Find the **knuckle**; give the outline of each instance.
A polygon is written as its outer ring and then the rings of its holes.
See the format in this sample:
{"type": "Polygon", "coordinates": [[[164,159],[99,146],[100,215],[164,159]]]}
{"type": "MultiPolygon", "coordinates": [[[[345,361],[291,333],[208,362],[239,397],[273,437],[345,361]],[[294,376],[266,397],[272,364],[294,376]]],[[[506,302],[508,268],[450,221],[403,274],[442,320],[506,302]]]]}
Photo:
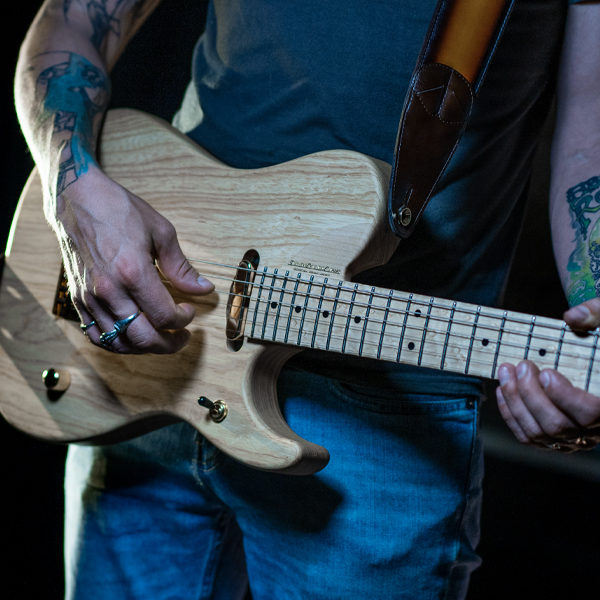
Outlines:
{"type": "Polygon", "coordinates": [[[148,319],[151,323],[156,329],[166,329],[173,328],[175,321],[175,316],[173,312],[167,308],[163,307],[156,310],[150,315],[147,315],[148,319]]]}
{"type": "Polygon", "coordinates": [[[564,421],[558,418],[555,418],[550,420],[545,424],[544,429],[545,434],[553,438],[565,434],[568,428],[564,421]]]}
{"type": "Polygon", "coordinates": [[[187,259],[183,259],[176,270],[176,274],[178,278],[183,279],[187,277],[190,273],[195,274],[195,270],[187,259]]]}
{"type": "Polygon", "coordinates": [[[114,283],[108,275],[102,274],[95,276],[92,283],[91,290],[85,290],[84,295],[89,301],[93,295],[98,298],[105,299],[110,296],[114,289],[114,283]]]}
{"type": "Polygon", "coordinates": [[[75,306],[77,307],[80,305],[85,308],[90,306],[92,302],[95,295],[92,291],[87,289],[84,289],[79,292],[79,296],[75,302],[75,306]]]}
{"type": "Polygon", "coordinates": [[[174,241],[177,237],[175,227],[169,220],[163,218],[159,219],[156,225],[156,236],[164,242],[170,243],[174,241]]]}
{"type": "Polygon", "coordinates": [[[120,259],[115,262],[114,266],[118,278],[126,287],[131,288],[137,287],[143,275],[143,270],[139,262],[126,259],[120,259]]]}
{"type": "Polygon", "coordinates": [[[593,427],[598,421],[599,414],[597,410],[593,410],[592,407],[587,406],[583,405],[580,412],[574,415],[575,420],[578,426],[585,429],[593,427]]]}
{"type": "Polygon", "coordinates": [[[587,301],[586,304],[594,317],[597,319],[600,319],[600,298],[596,297],[587,301]]]}
{"type": "Polygon", "coordinates": [[[156,345],[155,335],[148,335],[148,333],[140,330],[129,330],[127,335],[131,345],[138,353],[145,353],[153,351],[156,345]]]}

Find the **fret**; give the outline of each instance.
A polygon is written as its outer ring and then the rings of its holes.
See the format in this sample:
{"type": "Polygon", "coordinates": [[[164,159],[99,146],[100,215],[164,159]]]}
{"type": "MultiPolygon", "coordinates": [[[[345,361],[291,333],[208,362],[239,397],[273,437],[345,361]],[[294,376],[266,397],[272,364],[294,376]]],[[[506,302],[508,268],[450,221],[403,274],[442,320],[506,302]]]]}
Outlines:
{"type": "Polygon", "coordinates": [[[560,357],[559,371],[573,383],[576,387],[585,388],[588,382],[587,378],[591,366],[593,370],[593,364],[590,366],[590,358],[595,355],[596,351],[597,339],[595,332],[585,333],[575,333],[567,327],[562,341],[560,357]]]}
{"type": "Polygon", "coordinates": [[[481,310],[481,306],[477,306],[476,312],[469,345],[465,367],[465,374],[469,374],[469,370],[473,346],[475,339],[476,331],[481,310]]]}
{"type": "Polygon", "coordinates": [[[385,332],[387,322],[390,312],[390,308],[393,297],[393,290],[390,290],[388,296],[385,310],[382,324],[381,329],[381,333],[379,337],[378,347],[376,357],[378,359],[380,359],[382,351],[385,332]]]}
{"type": "Polygon", "coordinates": [[[255,330],[257,322],[258,310],[261,301],[261,297],[264,286],[265,279],[267,272],[267,268],[265,267],[262,272],[260,282],[258,286],[258,292],[255,304],[255,308],[253,317],[251,330],[250,337],[255,337],[255,330]]]}
{"type": "Polygon", "coordinates": [[[310,293],[312,288],[314,277],[312,274],[309,279],[306,291],[303,305],[302,310],[302,314],[301,318],[298,332],[297,345],[300,346],[302,345],[302,337],[304,325],[305,320],[308,307],[308,303],[310,298],[310,293]]]}
{"type": "Polygon", "coordinates": [[[529,352],[530,350],[534,327],[535,327],[536,317],[532,316],[530,324],[529,333],[528,332],[527,342],[525,347],[525,351],[523,357],[524,361],[528,359],[529,352]]]}
{"type": "Polygon", "coordinates": [[[495,378],[496,371],[500,349],[501,342],[507,317],[507,311],[504,311],[498,334],[496,345],[496,349],[494,355],[493,363],[491,371],[491,378],[495,378]]]}
{"type": "Polygon", "coordinates": [[[563,344],[567,328],[567,326],[565,322],[562,323],[561,331],[558,343],[558,346],[555,355],[554,370],[558,369],[562,346],[563,344]]]}
{"type": "MultiPolygon", "coordinates": [[[[530,317],[530,329],[527,335],[526,346],[530,347],[521,358],[534,362],[539,369],[548,368],[553,368],[558,341],[557,331],[560,324],[554,320],[544,317],[530,317]]],[[[516,360],[511,362],[517,362],[516,360]]]]}
{"type": "Polygon", "coordinates": [[[300,346],[392,361],[441,370],[495,378],[501,362],[514,364],[524,359],[533,361],[540,369],[556,367],[579,388],[600,388],[600,377],[595,379],[600,343],[600,328],[592,334],[574,333],[561,321],[414,294],[408,294],[337,280],[333,282],[320,276],[265,269],[257,272],[248,308],[249,337],[295,344],[300,346]]]}
{"type": "Polygon", "coordinates": [[[403,323],[401,327],[401,331],[396,358],[396,362],[400,362],[401,352],[402,354],[403,343],[407,326],[407,323],[411,305],[414,295],[411,293],[406,304],[404,311],[404,316],[403,323]]]}
{"type": "Polygon", "coordinates": [[[452,326],[457,303],[458,302],[454,301],[451,309],[450,316],[448,322],[448,326],[446,330],[445,340],[443,346],[442,355],[440,365],[440,370],[444,370],[444,365],[450,337],[450,333],[452,326]]]}
{"type": "MultiPolygon", "coordinates": [[[[281,308],[284,304],[286,291],[286,287],[288,280],[289,275],[289,271],[286,270],[285,274],[282,281],[281,288],[279,296],[279,302],[273,301],[271,307],[271,308],[275,308],[274,303],[276,306],[277,311],[274,320],[272,337],[272,341],[276,341],[277,334],[277,330],[279,322],[281,312],[281,308]]],[[[273,287],[275,288],[275,284],[273,287]]]]}
{"type": "Polygon", "coordinates": [[[341,352],[345,353],[349,330],[353,311],[355,304],[356,295],[359,284],[355,284],[353,289],[352,296],[347,309],[346,323],[344,329],[344,334],[342,339],[342,343],[341,352]]]}
{"type": "Polygon", "coordinates": [[[265,310],[263,318],[262,330],[261,339],[265,339],[266,335],[266,328],[268,320],[269,314],[269,308],[271,307],[275,278],[278,272],[278,269],[274,269],[273,273],[271,276],[272,281],[269,287],[269,293],[267,299],[266,298],[265,310]]]}
{"type": "Polygon", "coordinates": [[[364,343],[366,335],[373,299],[375,292],[375,287],[372,287],[369,296],[369,298],[363,319],[364,323],[363,324],[358,353],[358,356],[362,356],[363,354],[364,343]]]}
{"type": "Polygon", "coordinates": [[[294,312],[296,309],[296,300],[298,292],[299,285],[301,280],[301,273],[297,273],[295,280],[295,284],[291,298],[290,306],[284,338],[283,342],[287,344],[290,331],[292,323],[292,319],[294,312]]]}
{"type": "Polygon", "coordinates": [[[430,297],[427,313],[425,320],[419,352],[417,361],[417,365],[421,366],[426,335],[427,335],[427,330],[432,309],[433,303],[435,299],[432,297],[430,297]]]}
{"type": "MultiPolygon", "coordinates": [[[[431,368],[439,369],[443,358],[443,370],[463,373],[467,361],[470,339],[473,334],[473,327],[477,314],[474,306],[456,302],[445,301],[444,313],[439,313],[442,321],[439,332],[436,336],[440,351],[431,364],[431,368]],[[452,314],[451,328],[446,324],[450,319],[452,314]]],[[[432,336],[429,332],[428,337],[431,344],[432,336]]]]}
{"type": "Polygon", "coordinates": [[[584,388],[587,391],[589,391],[590,384],[594,363],[595,356],[598,344],[599,329],[595,329],[592,335],[594,339],[590,358],[586,376],[586,380],[584,388]]]}
{"type": "Polygon", "coordinates": [[[319,296],[317,307],[315,311],[315,319],[313,329],[312,337],[310,347],[315,348],[317,337],[318,326],[320,317],[322,313],[323,307],[323,302],[325,297],[325,293],[327,288],[328,278],[324,278],[319,296]]]}
{"type": "Polygon", "coordinates": [[[337,286],[336,293],[331,312],[331,320],[329,324],[329,327],[325,349],[329,351],[331,342],[335,318],[339,299],[342,288],[344,282],[340,280],[337,286]]]}

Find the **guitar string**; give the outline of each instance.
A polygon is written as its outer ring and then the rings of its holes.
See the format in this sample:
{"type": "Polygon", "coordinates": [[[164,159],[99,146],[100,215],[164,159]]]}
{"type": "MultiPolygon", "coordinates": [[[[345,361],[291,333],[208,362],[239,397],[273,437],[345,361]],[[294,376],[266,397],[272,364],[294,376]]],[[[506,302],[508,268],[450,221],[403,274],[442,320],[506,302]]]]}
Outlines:
{"type": "MultiPolygon", "coordinates": [[[[382,359],[388,350],[397,356],[393,359],[386,356],[383,360],[390,362],[411,364],[468,374],[472,374],[477,365],[481,369],[475,373],[495,377],[496,367],[503,362],[517,362],[522,359],[522,354],[516,355],[505,352],[499,353],[497,364],[492,364],[496,353],[483,351],[477,348],[473,348],[471,354],[468,346],[460,345],[447,346],[463,353],[463,357],[459,359],[462,369],[451,366],[458,360],[450,352],[445,355],[442,368],[441,363],[441,352],[431,351],[431,344],[426,341],[421,348],[423,339],[421,335],[414,336],[410,334],[403,336],[403,344],[399,359],[397,358],[399,351],[398,344],[383,344],[379,356],[373,353],[348,350],[343,351],[332,344],[327,348],[322,345],[313,345],[309,343],[302,343],[303,336],[311,337],[313,332],[298,328],[288,328],[284,333],[300,334],[301,343],[286,341],[291,345],[319,350],[327,350],[350,355],[382,359]],[[411,342],[415,343],[413,349],[407,348],[411,342]],[[467,367],[465,355],[469,356],[469,362],[467,367]]],[[[568,371],[570,379],[585,378],[585,370],[564,362],[558,366],[558,370],[566,374],[568,371]],[[569,372],[574,371],[574,375],[569,372]]],[[[352,348],[352,344],[360,344],[361,340],[355,338],[331,335],[327,337],[338,343],[346,342],[346,348],[352,348]]],[[[554,355],[550,354],[547,359],[531,359],[541,368],[554,368],[554,355]]],[[[274,338],[270,335],[261,336],[256,338],[276,342],[283,342],[286,337],[282,330],[278,330],[274,338]]],[[[362,346],[379,347],[378,343],[365,340],[362,346]]],[[[256,323],[260,327],[264,323],[256,323]]],[[[309,322],[310,326],[315,322],[309,322]]]]}
{"type": "MultiPolygon", "coordinates": [[[[236,266],[210,261],[198,259],[187,259],[194,262],[252,273],[279,280],[297,281],[297,279],[302,283],[307,284],[311,283],[308,279],[304,279],[296,276],[302,274],[297,271],[297,275],[283,275],[266,270],[266,267],[259,271],[251,268],[236,266]]],[[[481,319],[483,317],[494,319],[503,319],[497,315],[487,312],[484,306],[473,309],[461,308],[457,307],[457,311],[472,315],[479,313],[481,319]]],[[[411,304],[429,308],[430,304],[433,308],[437,308],[449,310],[453,307],[437,302],[430,303],[428,299],[411,298],[411,304]]],[[[329,282],[325,282],[321,279],[316,283],[321,287],[325,286],[326,289],[338,291],[338,285],[329,282]]],[[[528,326],[532,323],[530,319],[523,319],[513,315],[510,319],[511,322],[528,326]]],[[[393,300],[405,302],[409,301],[408,293],[395,290],[394,291],[404,295],[393,296],[393,300]]],[[[563,328],[562,321],[555,319],[561,325],[549,324],[543,324],[548,329],[553,329],[561,332],[563,328]]],[[[388,294],[380,292],[373,292],[373,297],[386,300],[388,299],[388,294]]],[[[246,284],[247,282],[243,280],[238,280],[212,275],[208,277],[218,278],[239,283],[246,284]]],[[[354,285],[350,287],[344,286],[339,287],[340,291],[344,292],[355,293],[354,285]]],[[[363,290],[356,290],[363,295],[370,295],[370,293],[363,290]]],[[[543,325],[536,323],[536,327],[543,325]]],[[[342,280],[338,280],[344,283],[349,283],[342,280]]],[[[421,298],[425,295],[420,294],[421,298]]],[[[320,275],[316,277],[325,277],[320,275]]],[[[446,302],[452,302],[450,299],[446,302]]],[[[592,332],[586,332],[591,335],[592,332]]]]}
{"type": "MultiPolygon", "coordinates": [[[[536,341],[543,341],[556,344],[561,339],[544,335],[538,330],[558,331],[562,336],[564,330],[563,327],[554,327],[538,322],[534,324],[536,331],[532,334],[528,331],[523,331],[511,329],[506,326],[507,323],[523,324],[531,328],[531,321],[524,321],[508,316],[504,319],[504,316],[484,314],[481,310],[479,318],[490,318],[501,322],[503,318],[506,324],[501,329],[503,335],[521,336],[536,341]]],[[[403,317],[407,313],[415,318],[425,318],[428,316],[422,313],[418,316],[409,310],[401,309],[386,308],[356,301],[352,301],[342,298],[338,298],[336,303],[351,306],[356,306],[373,310],[387,311],[391,315],[403,317]]],[[[594,342],[594,335],[590,333],[587,338],[587,342],[579,339],[564,339],[563,344],[572,348],[579,347],[591,352],[594,342]]],[[[290,288],[281,288],[254,282],[252,286],[273,292],[277,295],[294,294],[294,290],[290,288]]],[[[477,330],[483,330],[495,333],[501,330],[498,328],[479,320],[477,324],[477,330]]],[[[411,303],[429,308],[430,305],[451,312],[452,306],[421,302],[420,303],[413,299],[411,303]]],[[[454,318],[451,324],[473,328],[475,323],[454,318]]],[[[316,300],[322,299],[320,295],[308,294],[301,290],[295,290],[296,295],[316,300]]],[[[432,321],[448,324],[450,320],[430,313],[428,319],[432,321]]],[[[472,311],[456,306],[454,312],[475,316],[478,311],[472,311]]],[[[246,285],[245,280],[234,280],[221,276],[213,276],[214,279],[221,279],[228,282],[235,282],[246,285]]],[[[371,322],[383,325],[384,321],[368,317],[371,322]]],[[[357,295],[370,296],[366,291],[356,290],[357,295]]],[[[579,356],[561,352],[561,356],[576,358],[579,356]]],[[[316,282],[313,287],[323,289],[323,282],[316,282]]],[[[268,273],[264,275],[269,278],[284,279],[268,273]]],[[[241,298],[249,298],[249,296],[239,293],[234,293],[241,298]]],[[[347,314],[337,312],[336,316],[347,317],[347,314]]],[[[323,298],[327,302],[333,302],[335,299],[323,298]]],[[[328,287],[337,291],[338,287],[330,286],[328,287]]],[[[508,346],[510,342],[502,342],[503,345],[508,346]]],[[[231,293],[224,290],[220,291],[225,294],[231,293]]],[[[379,295],[387,300],[389,296],[379,295]]],[[[393,300],[403,301],[394,296],[393,300]]],[[[470,339],[470,335],[465,334],[465,338],[470,339]]],[[[260,302],[268,301],[261,297],[260,302]]],[[[309,284],[305,279],[301,282],[309,284]]],[[[570,329],[566,329],[566,333],[570,333],[570,329]]],[[[309,308],[312,312],[317,309],[309,308]]],[[[345,289],[350,292],[350,287],[345,289]]],[[[376,297],[375,292],[372,297],[376,297]]],[[[386,326],[390,323],[386,321],[386,326]]]]}
{"type": "MultiPolygon", "coordinates": [[[[520,322],[509,317],[505,319],[505,325],[502,329],[503,335],[507,335],[520,336],[529,338],[533,341],[546,341],[551,343],[560,342],[559,338],[551,337],[543,335],[538,332],[531,334],[529,332],[512,330],[506,327],[506,322],[513,322],[518,323],[520,322]]],[[[580,342],[579,338],[575,340],[567,338],[563,340],[562,344],[572,348],[580,347],[589,352],[593,347],[594,335],[587,336],[590,343],[580,342]]],[[[285,294],[293,294],[293,290],[285,288],[278,288],[267,285],[254,283],[253,285],[260,288],[285,294]]],[[[487,325],[483,322],[479,321],[477,324],[477,330],[485,330],[499,333],[500,329],[491,325],[487,325]]],[[[368,307],[369,305],[338,298],[338,304],[344,304],[357,306],[368,307]]],[[[475,322],[467,322],[453,319],[453,325],[461,325],[470,328],[474,328],[475,322]]],[[[429,320],[448,324],[450,320],[434,315],[430,315],[429,320]]],[[[408,311],[404,310],[390,309],[388,311],[389,314],[404,316],[408,311]]],[[[553,330],[544,324],[537,322],[534,326],[539,330],[539,328],[553,330]]],[[[566,352],[561,352],[561,356],[573,358],[579,358],[579,355],[573,355],[566,352]]],[[[382,307],[370,305],[372,310],[387,310],[382,307]]],[[[305,292],[297,290],[295,295],[302,296],[308,296],[305,292]]],[[[463,311],[457,306],[455,312],[463,312],[466,314],[475,314],[468,311],[463,311]]],[[[378,323],[383,325],[384,321],[378,321],[374,318],[370,318],[371,322],[378,323]]],[[[320,296],[307,294],[312,299],[319,300],[320,296]]],[[[237,293],[237,296],[241,298],[250,298],[246,295],[237,293]]],[[[491,317],[498,321],[502,321],[503,317],[497,316],[491,317]]],[[[443,310],[451,311],[451,307],[444,305],[443,310]]],[[[231,281],[228,277],[215,277],[227,281],[231,281]]],[[[347,316],[347,314],[337,312],[335,316],[347,316]]],[[[509,342],[502,342],[504,346],[509,346],[509,342]]],[[[328,302],[333,302],[333,299],[324,299],[328,302]]],[[[266,302],[265,298],[261,298],[260,302],[266,302]]],[[[531,326],[531,322],[523,322],[529,326],[531,326]]],[[[466,334],[464,337],[470,339],[471,336],[466,334]]],[[[558,329],[562,335],[563,328],[558,329]]],[[[322,285],[318,284],[314,287],[322,287],[322,285]]],[[[308,309],[314,312],[316,309],[310,308],[308,309]]],[[[421,314],[420,317],[423,318],[427,315],[421,314]]],[[[360,295],[369,295],[365,292],[360,295]]],[[[229,293],[224,290],[221,293],[229,293]]],[[[567,328],[566,333],[571,332],[567,328]]],[[[245,283],[243,280],[238,283],[245,283]]],[[[417,316],[413,314],[413,317],[417,318],[417,316]]],[[[516,346],[515,347],[522,348],[522,346],[516,346]]],[[[360,293],[359,289],[356,293],[360,293]]]]}
{"type": "MultiPolygon", "coordinates": [[[[346,325],[341,323],[336,326],[338,329],[348,327],[348,334],[342,335],[334,333],[327,335],[328,339],[340,344],[347,343],[358,343],[378,350],[381,354],[389,352],[399,353],[411,342],[416,342],[415,347],[419,348],[431,346],[431,334],[446,337],[447,329],[427,329],[396,323],[389,323],[384,333],[379,332],[368,332],[372,335],[376,334],[380,338],[377,342],[366,338],[366,329],[368,325],[362,324],[358,327],[353,327],[350,322],[346,325]],[[389,331],[392,327],[401,330],[400,332],[389,331]],[[357,335],[351,336],[354,331],[357,335]]],[[[487,338],[468,335],[452,334],[444,346],[468,354],[485,356],[490,360],[486,362],[478,361],[487,366],[495,358],[522,360],[526,346],[503,341],[500,345],[502,349],[497,351],[498,342],[485,343],[487,338]],[[509,351],[516,350],[516,354],[509,351]]],[[[330,327],[331,320],[338,316],[348,319],[348,315],[331,314],[326,321],[309,318],[302,327],[290,326],[275,327],[274,322],[269,325],[269,316],[253,323],[253,330],[269,327],[267,334],[251,335],[248,337],[281,342],[281,338],[296,334],[300,337],[312,337],[318,330],[321,322],[324,327],[330,327]],[[271,335],[275,331],[275,338],[271,335]]],[[[540,354],[538,348],[532,348],[532,355],[538,350],[539,357],[529,359],[536,363],[554,365],[558,350],[550,350],[540,354]]],[[[563,361],[563,368],[577,368],[564,365],[564,360],[580,360],[590,363],[590,357],[569,353],[562,350],[569,345],[564,343],[559,354],[563,361]]],[[[441,354],[429,351],[430,355],[439,359],[441,354]]],[[[282,315],[280,320],[287,321],[288,316],[282,315]]],[[[323,332],[320,337],[326,337],[323,332]]]]}
{"type": "MultiPolygon", "coordinates": [[[[519,353],[515,355],[510,355],[510,357],[520,360],[524,358],[524,352],[526,349],[526,345],[513,343],[506,338],[510,335],[531,339],[529,346],[533,353],[541,349],[535,347],[533,342],[542,340],[553,342],[560,342],[560,340],[543,336],[535,335],[531,336],[527,333],[519,331],[517,332],[504,329],[502,330],[504,338],[501,342],[502,351],[499,355],[505,356],[507,349],[515,348],[519,353]]],[[[491,356],[495,355],[498,344],[497,340],[490,340],[482,335],[467,333],[462,334],[454,332],[450,336],[455,340],[459,339],[468,340],[467,346],[458,346],[458,344],[453,344],[453,346],[466,351],[475,349],[478,353],[482,352],[491,356]],[[489,351],[484,351],[477,349],[479,343],[485,347],[489,346],[489,351]]],[[[561,359],[566,359],[590,361],[589,354],[592,346],[584,345],[586,357],[581,354],[573,354],[566,351],[569,348],[573,348],[582,345],[572,340],[566,339],[562,342],[559,355],[561,359]]],[[[392,321],[387,321],[376,319],[371,316],[362,316],[361,319],[377,325],[381,325],[385,324],[387,328],[393,327],[403,329],[404,331],[413,330],[417,332],[422,336],[424,328],[410,325],[410,322],[403,324],[392,321]]],[[[323,313],[314,307],[288,304],[281,302],[276,302],[277,306],[280,306],[291,311],[298,306],[306,313],[323,313]]],[[[475,322],[466,322],[453,319],[452,326],[462,326],[471,329],[475,328],[475,322]]],[[[332,318],[338,318],[347,319],[357,315],[336,311],[331,313],[332,318]]],[[[429,327],[427,332],[432,334],[447,335],[447,327],[443,329],[436,329],[429,327]]],[[[450,323],[450,319],[436,318],[430,314],[429,321],[436,321],[448,326],[450,323]]],[[[478,323],[476,328],[477,332],[486,329],[496,332],[500,331],[489,326],[486,326],[482,323],[478,323]]],[[[558,349],[549,349],[544,352],[549,358],[542,362],[548,362],[550,358],[556,356],[558,349]]],[[[274,288],[263,285],[262,289],[283,291],[286,294],[294,293],[290,290],[281,288],[274,288]]],[[[345,339],[338,335],[332,335],[331,338],[337,341],[345,339]]],[[[262,298],[255,301],[266,304],[272,301],[262,298]]],[[[384,307],[371,306],[371,309],[385,311],[384,307]]],[[[382,347],[382,351],[397,347],[396,345],[390,346],[382,347]]],[[[242,294],[233,294],[239,297],[249,299],[249,296],[242,294]]],[[[396,315],[405,315],[407,311],[396,311],[396,315]]],[[[308,320],[308,326],[316,324],[316,320],[308,320]]],[[[229,282],[230,278],[220,277],[215,277],[229,282]]],[[[389,338],[391,334],[388,332],[382,337],[389,338]]],[[[312,299],[319,299],[319,296],[308,296],[312,299]]],[[[376,342],[363,342],[374,346],[376,342]]],[[[540,354],[540,359],[535,359],[538,363],[543,361],[540,354]]],[[[398,334],[397,339],[399,340],[402,334],[398,334]]],[[[284,320],[291,315],[282,317],[284,320]]],[[[299,334],[299,329],[293,331],[299,334]]],[[[420,342],[420,337],[414,339],[420,342]]],[[[395,312],[388,309],[388,313],[395,312]]],[[[303,295],[297,291],[297,295],[303,295]]],[[[418,318],[424,318],[423,314],[418,318]]],[[[258,288],[260,284],[255,284],[258,288]]],[[[260,322],[260,327],[264,322],[260,322]]],[[[366,327],[363,324],[361,328],[366,327]]]]}

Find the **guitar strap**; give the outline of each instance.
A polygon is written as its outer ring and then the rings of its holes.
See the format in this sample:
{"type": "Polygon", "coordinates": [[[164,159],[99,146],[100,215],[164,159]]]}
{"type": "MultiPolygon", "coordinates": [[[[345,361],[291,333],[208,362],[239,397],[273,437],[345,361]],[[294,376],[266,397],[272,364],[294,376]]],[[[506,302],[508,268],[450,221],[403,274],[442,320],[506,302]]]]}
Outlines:
{"type": "Polygon", "coordinates": [[[516,0],[439,0],[407,91],[398,131],[388,198],[388,213],[390,225],[395,234],[403,238],[410,236],[458,144],[466,125],[475,98],[513,6],[516,0]]]}

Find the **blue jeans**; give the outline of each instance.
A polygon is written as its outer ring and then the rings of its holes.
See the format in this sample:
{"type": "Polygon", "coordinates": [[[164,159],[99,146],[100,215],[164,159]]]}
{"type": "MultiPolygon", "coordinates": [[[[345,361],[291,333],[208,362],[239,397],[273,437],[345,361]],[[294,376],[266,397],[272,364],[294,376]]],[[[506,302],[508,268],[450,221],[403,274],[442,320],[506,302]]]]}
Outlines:
{"type": "Polygon", "coordinates": [[[226,457],[185,424],[172,426],[129,442],[103,448],[71,447],[67,463],[66,492],[66,564],[68,599],[236,600],[245,598],[248,583],[254,600],[411,599],[464,598],[470,573],[480,562],[474,550],[478,537],[482,469],[481,450],[477,435],[479,397],[445,397],[384,391],[373,397],[371,386],[351,385],[320,375],[287,369],[279,379],[279,394],[286,419],[297,433],[330,449],[331,462],[322,472],[312,476],[290,476],[253,470],[226,457]]]}

